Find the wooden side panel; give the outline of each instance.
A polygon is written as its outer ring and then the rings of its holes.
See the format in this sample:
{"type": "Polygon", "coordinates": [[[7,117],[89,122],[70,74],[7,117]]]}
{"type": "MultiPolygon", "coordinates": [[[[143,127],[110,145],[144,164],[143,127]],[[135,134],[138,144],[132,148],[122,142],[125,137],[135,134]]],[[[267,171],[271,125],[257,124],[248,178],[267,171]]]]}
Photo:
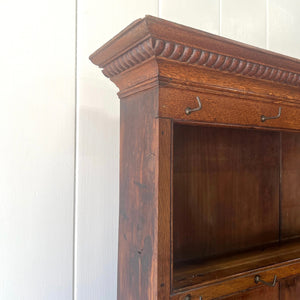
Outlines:
{"type": "Polygon", "coordinates": [[[296,277],[290,278],[280,282],[280,300],[296,300],[300,299],[300,276],[296,277]]]}
{"type": "Polygon", "coordinates": [[[121,111],[120,170],[120,193],[119,238],[118,283],[118,300],[131,300],[144,299],[151,300],[157,299],[157,237],[158,201],[158,143],[159,139],[158,134],[159,124],[158,119],[155,118],[157,109],[157,99],[158,91],[156,87],[143,92],[135,94],[121,101],[121,111]]]}
{"type": "Polygon", "coordinates": [[[278,284],[274,287],[261,287],[253,289],[249,291],[245,291],[238,294],[227,297],[216,298],[216,299],[221,300],[271,300],[279,300],[279,286],[278,284]]]}
{"type": "Polygon", "coordinates": [[[171,153],[172,127],[171,120],[167,119],[160,119],[159,122],[159,183],[158,206],[158,283],[158,299],[169,299],[171,284],[170,279],[171,281],[171,229],[170,225],[171,221],[171,179],[171,153]]]}
{"type": "Polygon", "coordinates": [[[222,255],[278,241],[279,229],[279,133],[247,130],[174,125],[174,180],[174,203],[173,232],[174,262],[222,255]]]}
{"type": "Polygon", "coordinates": [[[281,206],[282,210],[281,217],[281,224],[282,238],[286,239],[300,236],[300,133],[282,133],[282,197],[281,206]]]}

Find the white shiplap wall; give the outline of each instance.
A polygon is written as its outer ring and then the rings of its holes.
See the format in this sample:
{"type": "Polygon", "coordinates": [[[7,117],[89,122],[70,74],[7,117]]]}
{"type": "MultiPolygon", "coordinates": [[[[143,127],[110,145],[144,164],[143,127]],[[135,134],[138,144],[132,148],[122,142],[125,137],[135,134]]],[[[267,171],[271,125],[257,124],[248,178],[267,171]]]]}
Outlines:
{"type": "Polygon", "coordinates": [[[148,14],[160,17],[244,42],[300,58],[300,4],[298,0],[180,0],[113,0],[109,1],[87,0],[45,1],[30,0],[23,2],[2,1],[0,5],[1,65],[0,158],[0,300],[71,300],[73,296],[77,300],[116,299],[119,168],[119,104],[116,87],[87,59],[90,54],[134,20],[148,14]],[[77,107],[77,121],[75,127],[75,103],[77,107]],[[77,152],[76,167],[74,171],[74,158],[77,152]],[[77,66],[74,60],[77,53],[77,66]],[[76,252],[73,258],[73,246],[76,252]],[[75,130],[77,142],[75,146],[75,130]],[[77,44],[75,34],[77,29],[77,44]]]}
{"type": "Polygon", "coordinates": [[[73,255],[74,152],[75,148],[74,138],[75,102],[75,4],[73,0],[60,1],[56,0],[48,1],[29,0],[25,1],[0,1],[0,37],[1,41],[0,70],[0,186],[0,300],[39,300],[72,299],[73,255]]]}

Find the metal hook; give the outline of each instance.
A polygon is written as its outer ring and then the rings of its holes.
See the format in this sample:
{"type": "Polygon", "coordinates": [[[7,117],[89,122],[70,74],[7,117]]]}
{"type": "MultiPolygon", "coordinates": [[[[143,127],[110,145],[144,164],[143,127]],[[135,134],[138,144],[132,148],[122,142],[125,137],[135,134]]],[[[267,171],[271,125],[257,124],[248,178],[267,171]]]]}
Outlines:
{"type": "Polygon", "coordinates": [[[273,117],[267,117],[263,115],[261,117],[261,121],[264,122],[271,119],[276,119],[280,118],[281,114],[281,110],[282,110],[280,106],[279,108],[279,112],[277,116],[273,117]]]}
{"type": "Polygon", "coordinates": [[[198,102],[199,107],[198,105],[198,107],[193,109],[189,107],[188,106],[185,110],[186,115],[188,115],[192,113],[193,112],[201,110],[202,106],[201,102],[199,97],[197,96],[196,98],[198,102]]]}
{"type": "Polygon", "coordinates": [[[268,286],[273,287],[276,285],[277,276],[275,275],[272,283],[269,283],[261,279],[260,275],[256,275],[254,279],[255,283],[258,284],[259,282],[263,283],[263,284],[268,286]]]}

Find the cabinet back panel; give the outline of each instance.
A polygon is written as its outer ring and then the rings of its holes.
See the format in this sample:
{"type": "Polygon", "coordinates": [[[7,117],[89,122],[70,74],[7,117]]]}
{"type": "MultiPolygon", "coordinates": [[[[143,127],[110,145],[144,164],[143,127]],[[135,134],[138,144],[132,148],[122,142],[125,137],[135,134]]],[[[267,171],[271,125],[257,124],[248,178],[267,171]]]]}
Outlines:
{"type": "Polygon", "coordinates": [[[281,217],[282,223],[281,227],[282,233],[282,239],[287,239],[300,236],[300,133],[283,133],[282,136],[282,191],[281,210],[282,208],[281,217]]]}
{"type": "Polygon", "coordinates": [[[222,255],[248,249],[278,241],[279,235],[279,188],[280,134],[276,132],[192,126],[174,124],[173,201],[173,258],[175,263],[181,261],[222,255]]]}

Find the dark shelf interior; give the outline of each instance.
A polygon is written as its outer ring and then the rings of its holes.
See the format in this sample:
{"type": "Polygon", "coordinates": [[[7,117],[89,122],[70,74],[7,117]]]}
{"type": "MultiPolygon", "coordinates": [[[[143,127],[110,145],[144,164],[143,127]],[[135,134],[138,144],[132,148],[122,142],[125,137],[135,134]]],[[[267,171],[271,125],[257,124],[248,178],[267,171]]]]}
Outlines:
{"type": "Polygon", "coordinates": [[[173,287],[176,289],[217,279],[300,258],[300,166],[300,132],[288,132],[196,126],[175,123],[173,134],[173,277],[173,287]]]}

